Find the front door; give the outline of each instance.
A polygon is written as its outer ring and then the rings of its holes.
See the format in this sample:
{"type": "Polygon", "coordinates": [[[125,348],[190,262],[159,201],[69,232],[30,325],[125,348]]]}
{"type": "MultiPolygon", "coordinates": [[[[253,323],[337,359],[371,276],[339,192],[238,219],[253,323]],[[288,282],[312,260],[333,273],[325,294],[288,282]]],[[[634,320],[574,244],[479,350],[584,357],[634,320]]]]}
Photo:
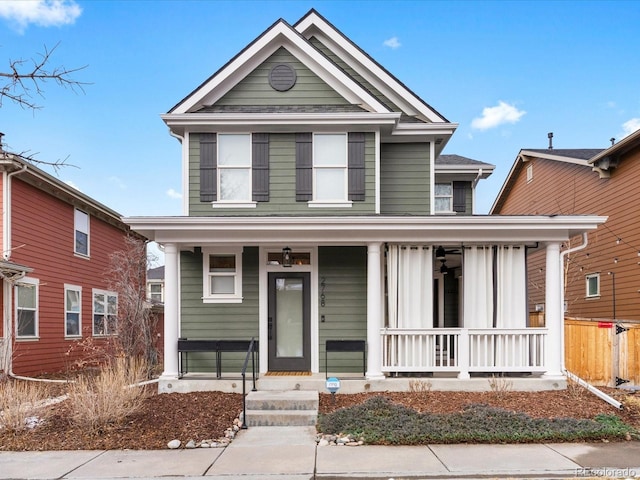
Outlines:
{"type": "Polygon", "coordinates": [[[268,276],[268,367],[269,371],[310,371],[310,272],[293,272],[289,273],[271,272],[268,276]]]}

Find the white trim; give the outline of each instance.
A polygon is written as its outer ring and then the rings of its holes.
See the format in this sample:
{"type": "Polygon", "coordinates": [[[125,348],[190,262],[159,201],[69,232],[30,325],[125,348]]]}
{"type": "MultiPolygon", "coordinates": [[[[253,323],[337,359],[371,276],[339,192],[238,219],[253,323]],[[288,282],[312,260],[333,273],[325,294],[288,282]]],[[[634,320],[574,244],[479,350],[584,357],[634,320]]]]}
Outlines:
{"type": "Polygon", "coordinates": [[[253,201],[245,202],[223,201],[210,202],[213,209],[237,208],[257,208],[257,202],[253,201]]]}
{"type": "Polygon", "coordinates": [[[36,278],[24,277],[16,284],[16,288],[14,290],[14,303],[13,314],[15,319],[14,332],[16,340],[39,340],[39,284],[40,280],[36,278]],[[18,333],[18,319],[19,299],[19,291],[20,287],[35,288],[35,305],[34,309],[30,309],[21,308],[21,309],[35,312],[34,319],[34,335],[24,335],[20,336],[18,333]]]}
{"type": "Polygon", "coordinates": [[[436,215],[435,206],[435,155],[436,157],[435,149],[435,145],[433,141],[429,144],[430,148],[430,161],[429,170],[430,174],[429,181],[430,195],[429,202],[430,202],[429,206],[431,215],[436,215]]]}
{"type": "Polygon", "coordinates": [[[598,298],[601,296],[600,291],[600,283],[601,285],[600,277],[600,273],[596,272],[595,273],[585,274],[585,298],[588,299],[598,298]],[[590,294],[589,289],[589,280],[593,278],[597,279],[597,292],[594,294],[590,294]]]}
{"type": "Polygon", "coordinates": [[[243,247],[202,247],[202,268],[203,294],[202,299],[203,303],[242,303],[243,298],[242,293],[242,279],[243,275],[242,266],[242,261],[243,247]],[[235,273],[227,275],[234,278],[234,293],[230,294],[214,294],[210,292],[210,281],[211,273],[209,270],[209,259],[211,255],[233,255],[235,258],[235,273]]]}
{"type": "Polygon", "coordinates": [[[92,336],[101,338],[112,336],[117,334],[118,301],[119,301],[117,292],[101,289],[93,288],[91,298],[92,307],[91,310],[91,328],[92,336]],[[107,322],[109,314],[108,307],[108,297],[115,297],[116,301],[116,311],[115,315],[116,321],[115,331],[110,331],[108,322],[107,322]],[[96,314],[103,315],[106,329],[106,333],[95,333],[95,318],[96,314]],[[104,296],[104,305],[105,311],[102,313],[95,313],[95,295],[100,295],[104,296]]]}
{"type": "Polygon", "coordinates": [[[351,208],[353,204],[351,201],[308,201],[308,207],[313,208],[351,208]]]}
{"type": "Polygon", "coordinates": [[[381,159],[381,152],[380,131],[377,130],[374,132],[375,144],[374,146],[375,150],[375,211],[376,215],[380,215],[381,201],[380,183],[381,159]]]}
{"type": "Polygon", "coordinates": [[[76,256],[84,257],[86,258],[90,257],[90,231],[91,215],[87,212],[83,210],[78,208],[74,208],[74,221],[73,244],[73,251],[76,256]],[[87,253],[77,251],[76,246],[76,239],[77,232],[81,233],[86,234],[87,238],[87,253]],[[86,215],[86,231],[81,229],[78,224],[78,214],[86,215]]]}
{"type": "Polygon", "coordinates": [[[69,339],[82,338],[83,334],[82,329],[82,286],[68,284],[64,284],[64,295],[63,299],[64,313],[64,320],[63,325],[64,335],[65,339],[69,339]],[[79,301],[78,312],[67,311],[67,291],[72,291],[79,292],[79,301]],[[78,334],[72,335],[67,334],[67,313],[78,313],[78,334]]]}
{"type": "Polygon", "coordinates": [[[235,86],[239,80],[243,78],[279,48],[283,45],[309,69],[351,103],[356,104],[362,104],[375,112],[388,112],[387,108],[314,47],[287,24],[281,20],[264,33],[196,90],[172,109],[171,113],[180,114],[195,110],[200,106],[212,104],[235,86]]]}

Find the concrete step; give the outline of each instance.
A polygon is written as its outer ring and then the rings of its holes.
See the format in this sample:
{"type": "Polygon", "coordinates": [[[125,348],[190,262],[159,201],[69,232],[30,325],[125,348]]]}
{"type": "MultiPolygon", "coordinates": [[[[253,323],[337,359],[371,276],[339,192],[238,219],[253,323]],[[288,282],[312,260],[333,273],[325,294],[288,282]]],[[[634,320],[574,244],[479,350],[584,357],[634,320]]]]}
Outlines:
{"type": "Polygon", "coordinates": [[[306,426],[315,425],[317,420],[319,401],[318,391],[294,391],[264,391],[250,392],[246,398],[246,426],[306,426]]]}

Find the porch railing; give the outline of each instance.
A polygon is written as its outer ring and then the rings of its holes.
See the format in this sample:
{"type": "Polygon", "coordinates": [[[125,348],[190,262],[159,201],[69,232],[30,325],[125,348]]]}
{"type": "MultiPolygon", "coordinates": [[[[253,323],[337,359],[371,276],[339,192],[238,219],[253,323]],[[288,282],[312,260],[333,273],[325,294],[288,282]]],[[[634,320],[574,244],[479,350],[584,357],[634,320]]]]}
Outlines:
{"type": "Polygon", "coordinates": [[[476,329],[454,328],[422,329],[404,329],[386,328],[381,330],[382,340],[382,372],[457,372],[463,375],[473,372],[545,372],[545,346],[548,330],[544,328],[502,329],[476,329]]]}

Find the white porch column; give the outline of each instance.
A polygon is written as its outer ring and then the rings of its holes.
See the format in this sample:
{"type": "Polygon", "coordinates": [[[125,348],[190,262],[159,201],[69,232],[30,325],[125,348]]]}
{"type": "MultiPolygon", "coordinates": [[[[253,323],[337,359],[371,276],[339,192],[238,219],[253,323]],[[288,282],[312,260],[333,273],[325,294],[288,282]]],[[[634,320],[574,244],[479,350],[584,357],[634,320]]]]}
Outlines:
{"type": "Polygon", "coordinates": [[[178,267],[178,249],[176,244],[172,243],[164,244],[165,262],[165,290],[164,313],[164,369],[162,377],[169,378],[178,378],[178,348],[179,326],[179,315],[178,300],[179,296],[178,267]]]}
{"type": "Polygon", "coordinates": [[[546,358],[545,362],[547,369],[545,376],[549,377],[562,376],[563,353],[563,336],[564,321],[563,294],[561,285],[562,265],[560,265],[560,242],[553,242],[546,245],[546,270],[545,311],[545,321],[548,332],[546,347],[546,358]]]}
{"type": "Polygon", "coordinates": [[[381,336],[380,332],[382,325],[383,316],[382,311],[381,288],[382,284],[381,253],[381,243],[369,243],[368,248],[367,279],[367,368],[366,378],[370,379],[382,379],[384,376],[381,371],[382,358],[381,357],[381,336]]]}

